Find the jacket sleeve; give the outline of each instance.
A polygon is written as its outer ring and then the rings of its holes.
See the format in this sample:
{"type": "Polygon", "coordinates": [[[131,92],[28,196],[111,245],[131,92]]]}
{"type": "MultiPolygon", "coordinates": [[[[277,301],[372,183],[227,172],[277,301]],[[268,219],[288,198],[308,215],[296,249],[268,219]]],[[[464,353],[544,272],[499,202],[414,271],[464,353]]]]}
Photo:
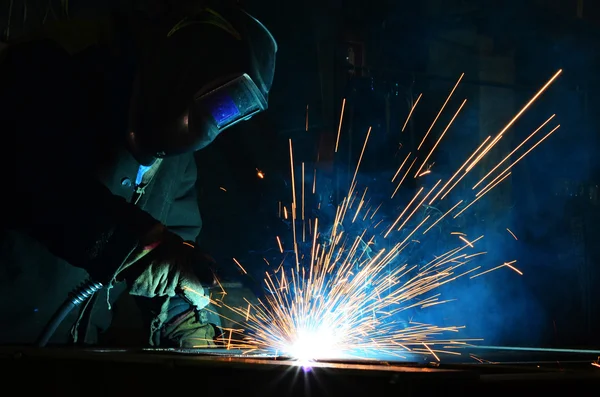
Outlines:
{"type": "Polygon", "coordinates": [[[23,231],[40,241],[55,255],[64,259],[72,265],[86,269],[92,276],[99,275],[110,277],[142,239],[159,222],[148,214],[121,198],[112,194],[95,176],[95,160],[107,154],[98,152],[93,137],[95,107],[91,106],[85,93],[69,75],[78,73],[65,53],[46,43],[33,45],[9,54],[0,65],[1,90],[0,95],[0,120],[5,148],[9,147],[0,158],[7,189],[2,194],[6,208],[3,225],[23,231]]]}
{"type": "Polygon", "coordinates": [[[185,171],[171,207],[167,216],[165,223],[169,230],[177,234],[187,241],[195,241],[201,231],[202,221],[198,205],[196,185],[197,175],[197,167],[193,155],[189,155],[189,160],[184,167],[185,171]]]}

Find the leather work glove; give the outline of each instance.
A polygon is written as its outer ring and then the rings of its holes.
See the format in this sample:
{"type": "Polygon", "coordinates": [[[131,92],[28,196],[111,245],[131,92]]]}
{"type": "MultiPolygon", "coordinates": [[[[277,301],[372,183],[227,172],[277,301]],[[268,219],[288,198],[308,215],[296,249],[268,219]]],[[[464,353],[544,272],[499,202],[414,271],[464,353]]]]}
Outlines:
{"type": "Polygon", "coordinates": [[[190,243],[186,242],[174,233],[170,232],[162,224],[160,230],[153,232],[154,238],[150,237],[151,243],[143,245],[142,249],[132,254],[123,267],[118,277],[126,279],[130,285],[130,295],[148,298],[181,296],[197,310],[204,308],[210,302],[209,297],[205,295],[204,287],[209,287],[213,285],[215,280],[211,267],[213,263],[209,257],[203,254],[190,243]]]}
{"type": "Polygon", "coordinates": [[[199,348],[207,348],[216,346],[215,339],[215,327],[209,323],[207,308],[199,311],[190,308],[190,306],[180,298],[176,297],[171,299],[167,313],[167,318],[164,325],[157,336],[156,344],[162,347],[199,348]]]}

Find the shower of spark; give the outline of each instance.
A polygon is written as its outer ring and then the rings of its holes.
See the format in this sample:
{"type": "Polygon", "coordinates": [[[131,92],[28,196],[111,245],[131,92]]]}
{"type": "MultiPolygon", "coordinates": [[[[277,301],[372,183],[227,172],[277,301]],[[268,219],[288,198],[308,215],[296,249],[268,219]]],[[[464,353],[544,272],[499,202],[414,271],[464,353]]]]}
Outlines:
{"type": "MultiPolygon", "coordinates": [[[[454,337],[463,326],[443,327],[411,321],[400,322],[397,314],[413,308],[425,308],[450,302],[441,298],[438,288],[464,276],[474,279],[497,270],[505,268],[519,275],[523,274],[516,266],[516,259],[491,266],[477,265],[476,261],[485,257],[486,252],[477,249],[484,236],[473,238],[459,232],[450,233],[457,239],[454,248],[435,257],[427,264],[403,262],[401,254],[406,255],[407,247],[417,244],[416,235],[425,235],[443,219],[456,218],[508,177],[513,166],[557,129],[559,124],[482,188],[469,200],[446,204],[447,210],[438,216],[423,213],[435,201],[440,205],[463,178],[475,168],[498,141],[560,74],[560,69],[494,138],[487,137],[447,181],[440,180],[431,188],[419,188],[389,228],[376,230],[381,221],[375,216],[382,204],[371,203],[367,196],[367,188],[359,188],[356,179],[371,132],[369,127],[348,192],[336,209],[333,228],[320,231],[319,219],[305,214],[304,167],[302,163],[302,210],[298,217],[292,141],[289,142],[292,194],[289,214],[293,231],[293,241],[287,244],[294,247],[293,268],[282,266],[286,258],[281,240],[277,236],[277,245],[284,258],[275,271],[266,272],[264,283],[269,293],[260,303],[239,307],[228,306],[226,300],[214,301],[215,305],[226,307],[247,320],[239,326],[245,330],[231,330],[224,341],[228,346],[269,352],[289,356],[303,362],[322,359],[368,356],[374,352],[390,354],[400,358],[419,354],[438,361],[443,354],[460,355],[459,349],[475,340],[454,337]],[[354,222],[359,215],[371,222],[358,237],[350,236],[343,227],[344,222],[354,222]],[[372,251],[370,247],[376,235],[387,239],[392,248],[372,251]],[[311,252],[301,252],[296,223],[303,228],[302,240],[306,240],[311,252]],[[408,224],[420,211],[423,216],[416,226],[408,228],[408,224]],[[234,331],[239,334],[238,342],[231,342],[234,331]]],[[[393,194],[392,199],[419,158],[420,165],[413,177],[420,178],[429,158],[447,132],[465,104],[464,100],[429,152],[408,153],[391,180],[403,175],[393,194]],[[405,164],[411,165],[404,171],[405,164]]],[[[553,119],[554,114],[471,188],[476,188],[540,130],[553,119]]],[[[420,148],[463,78],[462,74],[420,144],[420,148]]],[[[345,104],[344,99],[336,143],[337,150],[345,104]]],[[[234,259],[237,266],[246,273],[240,262],[234,259]]],[[[288,218],[288,210],[283,206],[284,217],[288,218]]],[[[311,193],[315,194],[314,179],[311,193]]]]}

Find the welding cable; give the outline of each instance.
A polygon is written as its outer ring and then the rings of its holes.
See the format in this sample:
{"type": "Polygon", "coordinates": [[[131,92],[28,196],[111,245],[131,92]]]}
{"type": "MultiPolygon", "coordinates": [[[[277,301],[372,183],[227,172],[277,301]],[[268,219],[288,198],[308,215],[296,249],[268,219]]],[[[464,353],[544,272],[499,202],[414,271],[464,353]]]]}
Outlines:
{"type": "Polygon", "coordinates": [[[36,346],[41,347],[46,346],[49,341],[65,318],[71,313],[73,309],[77,307],[83,303],[103,287],[102,283],[101,283],[90,280],[85,282],[70,292],[68,297],[58,309],[47,324],[36,342],[36,346]]]}

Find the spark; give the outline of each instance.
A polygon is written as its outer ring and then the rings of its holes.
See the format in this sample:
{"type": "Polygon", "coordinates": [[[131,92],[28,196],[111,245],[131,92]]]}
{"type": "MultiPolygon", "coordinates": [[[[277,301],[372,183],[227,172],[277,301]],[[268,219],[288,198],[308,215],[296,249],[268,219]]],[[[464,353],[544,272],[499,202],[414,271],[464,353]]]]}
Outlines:
{"type": "Polygon", "coordinates": [[[398,231],[402,230],[408,221],[410,220],[417,210],[421,209],[421,207],[423,203],[428,197],[436,188],[441,182],[441,180],[438,180],[438,181],[430,190],[413,210],[410,215],[406,218],[402,225],[398,228],[398,231]]]}
{"type": "Polygon", "coordinates": [[[503,267],[509,267],[520,275],[522,276],[524,274],[513,266],[511,265],[517,262],[516,260],[512,260],[514,261],[502,263],[503,264],[488,270],[481,273],[479,273],[470,277],[472,279],[489,273],[499,269],[503,267]]]}
{"type": "Polygon", "coordinates": [[[338,151],[339,141],[341,133],[342,123],[344,115],[346,100],[347,99],[343,98],[341,111],[340,118],[339,122],[337,135],[335,149],[335,153],[339,152],[338,151]]]}
{"type": "MultiPolygon", "coordinates": [[[[528,150],[516,160],[511,164],[501,173],[493,180],[488,184],[488,186],[495,182],[496,180],[502,176],[515,165],[521,160],[535,148],[551,135],[559,128],[560,128],[560,125],[558,125],[547,134],[528,150]]],[[[487,186],[486,187],[482,189],[480,193],[486,190],[487,186]]]]}
{"type": "Polygon", "coordinates": [[[470,255],[465,256],[465,259],[468,259],[476,256],[483,255],[487,254],[487,252],[477,252],[479,253],[475,253],[470,255]]]}
{"type": "MultiPolygon", "coordinates": [[[[231,329],[226,341],[227,347],[269,352],[290,357],[303,364],[326,358],[364,357],[376,352],[392,352],[399,357],[414,355],[429,355],[439,362],[444,354],[456,355],[461,353],[451,350],[467,346],[480,339],[456,338],[464,326],[441,326],[405,320],[409,309],[425,309],[455,301],[441,296],[441,287],[458,279],[474,279],[504,267],[522,276],[523,272],[516,267],[516,259],[484,271],[480,262],[486,253],[479,246],[484,235],[469,240],[465,233],[451,232],[459,238],[451,239],[453,247],[441,254],[429,253],[431,261],[422,260],[420,255],[414,256],[407,247],[418,247],[420,242],[414,235],[424,227],[423,235],[445,219],[455,219],[512,174],[508,171],[520,158],[503,171],[451,218],[463,201],[459,201],[434,220],[430,206],[439,196],[443,199],[488,152],[498,142],[502,135],[558,75],[560,70],[493,140],[489,135],[448,180],[439,179],[434,186],[419,187],[397,217],[388,218],[387,213],[375,218],[383,204],[371,203],[372,190],[362,184],[358,174],[372,130],[368,129],[353,176],[347,191],[334,207],[335,215],[327,223],[312,215],[304,200],[305,168],[302,162],[302,219],[298,221],[292,140],[289,141],[292,200],[290,213],[294,242],[295,266],[291,266],[291,256],[284,252],[279,235],[277,241],[282,258],[276,270],[265,272],[264,283],[266,295],[256,303],[247,302],[238,308],[220,300],[216,303],[240,315],[243,331],[231,329]],[[307,218],[308,222],[308,236],[304,244],[297,244],[295,224],[307,218]],[[367,226],[356,231],[350,228],[362,213],[367,226]],[[231,338],[239,332],[242,338],[231,338]]],[[[392,183],[405,172],[391,197],[390,202],[420,156],[409,153],[391,179],[392,183]],[[404,170],[412,156],[412,163],[404,170]]],[[[463,102],[415,174],[420,176],[429,158],[463,106],[463,102]]],[[[431,131],[464,75],[462,74],[423,139],[422,143],[431,131]]],[[[343,99],[335,151],[337,152],[346,99],[343,99]]],[[[316,170],[314,170],[312,194],[316,194],[316,170]]],[[[286,220],[288,216],[286,207],[280,204],[286,220]]],[[[246,273],[235,257],[234,262],[246,273]]]]}
{"type": "Polygon", "coordinates": [[[531,138],[539,131],[550,121],[555,117],[555,114],[554,114],[548,119],[539,127],[524,140],[512,151],[501,161],[480,180],[473,188],[474,189],[480,184],[490,175],[502,164],[507,160],[520,148],[531,138]]]}
{"type": "Polygon", "coordinates": [[[505,229],[512,235],[512,236],[515,240],[519,240],[518,239],[514,233],[508,228],[505,229]]]}
{"type": "Polygon", "coordinates": [[[237,259],[233,258],[233,260],[238,266],[242,271],[245,274],[247,274],[247,272],[244,268],[239,262],[237,259]]]}
{"type": "Polygon", "coordinates": [[[223,296],[227,295],[227,292],[225,290],[217,277],[215,277],[216,282],[220,289],[221,289],[221,293],[223,296]]]}
{"type": "Polygon", "coordinates": [[[373,213],[370,218],[372,220],[377,213],[381,207],[381,206],[383,203],[379,205],[373,213]]]}
{"type": "Polygon", "coordinates": [[[305,218],[305,166],[303,161],[302,163],[302,220],[306,219],[305,218]]]}
{"type": "Polygon", "coordinates": [[[419,102],[422,96],[422,93],[421,93],[411,108],[404,124],[401,130],[403,133],[412,115],[414,110],[419,102]]]}
{"type": "Polygon", "coordinates": [[[469,357],[477,361],[481,364],[497,364],[497,362],[490,361],[476,356],[472,354],[469,354],[469,357]]]}
{"type": "Polygon", "coordinates": [[[555,73],[555,74],[530,100],[511,120],[498,134],[497,136],[479,156],[467,167],[466,172],[469,172],[491,149],[499,140],[503,135],[520,117],[541,95],[558,77],[562,72],[562,68],[555,73]]]}
{"type": "Polygon", "coordinates": [[[460,239],[466,243],[472,248],[474,248],[473,244],[466,239],[466,238],[461,235],[462,236],[459,236],[460,239]]]}
{"type": "Polygon", "coordinates": [[[448,130],[466,103],[467,100],[465,99],[460,106],[438,139],[421,165],[418,169],[415,175],[415,179],[416,178],[421,170],[425,165],[430,157],[437,147],[448,130]]]}
{"type": "Polygon", "coordinates": [[[296,201],[297,198],[296,193],[294,171],[293,148],[292,141],[293,140],[289,139],[289,145],[290,163],[292,186],[292,221],[293,239],[294,249],[296,261],[296,266],[299,270],[299,256],[297,247],[296,224],[296,210],[297,206],[296,201]]]}
{"type": "Polygon", "coordinates": [[[220,187],[220,191],[221,190],[225,192],[227,192],[227,191],[224,187],[220,187]]]}
{"type": "Polygon", "coordinates": [[[438,223],[446,216],[452,211],[459,205],[464,201],[462,200],[461,200],[458,202],[445,213],[439,218],[427,229],[422,233],[425,234],[438,223]]]}
{"type": "Polygon", "coordinates": [[[417,198],[423,190],[425,188],[421,187],[418,192],[414,195],[410,202],[405,207],[402,213],[398,216],[396,220],[390,227],[384,237],[387,237],[392,230],[393,230],[404,214],[410,207],[412,204],[417,198]]]}
{"type": "Polygon", "coordinates": [[[264,179],[265,175],[264,172],[263,172],[257,168],[256,171],[257,171],[257,175],[260,179],[264,179]]]}
{"type": "Polygon", "coordinates": [[[409,167],[399,183],[396,188],[392,194],[391,198],[393,198],[399,189],[402,185],[406,177],[412,168],[415,163],[417,159],[417,157],[415,157],[415,158],[409,167]]]}
{"type": "Polygon", "coordinates": [[[349,196],[351,196],[354,190],[354,186],[356,179],[362,160],[370,135],[372,128],[373,127],[369,127],[360,155],[353,177],[350,187],[350,191],[348,195],[349,196]]]}
{"type": "Polygon", "coordinates": [[[483,189],[477,195],[476,199],[474,200],[465,207],[458,213],[454,216],[455,219],[459,216],[486,194],[503,181],[509,176],[511,175],[510,171],[509,173],[499,180],[493,185],[488,188],[487,187],[483,189]]]}
{"type": "MultiPolygon", "coordinates": [[[[488,136],[480,145],[463,164],[455,173],[444,185],[433,198],[429,203],[431,206],[437,198],[454,179],[458,174],[481,149],[485,144],[492,136],[488,136]]],[[[460,180],[467,174],[463,174],[459,180],[442,196],[442,200],[452,189],[456,184],[460,182],[460,180]]]]}
{"type": "Polygon", "coordinates": [[[406,162],[410,156],[411,154],[411,152],[409,152],[404,160],[393,177],[391,181],[394,182],[394,181],[400,172],[406,162]]]}
{"type": "Polygon", "coordinates": [[[309,106],[307,103],[306,108],[305,125],[305,131],[308,131],[309,127],[309,106]]]}
{"type": "Polygon", "coordinates": [[[417,149],[419,151],[421,147],[425,141],[444,109],[447,104],[464,76],[464,73],[462,73],[446,100],[440,109],[434,120],[425,134],[422,140],[417,149]]]}
{"type": "Polygon", "coordinates": [[[435,354],[427,344],[423,343],[423,344],[435,358],[438,362],[440,361],[439,357],[435,354]]]}
{"type": "Polygon", "coordinates": [[[522,276],[523,274],[523,272],[522,272],[513,266],[509,263],[508,263],[505,265],[517,273],[522,276]]]}

